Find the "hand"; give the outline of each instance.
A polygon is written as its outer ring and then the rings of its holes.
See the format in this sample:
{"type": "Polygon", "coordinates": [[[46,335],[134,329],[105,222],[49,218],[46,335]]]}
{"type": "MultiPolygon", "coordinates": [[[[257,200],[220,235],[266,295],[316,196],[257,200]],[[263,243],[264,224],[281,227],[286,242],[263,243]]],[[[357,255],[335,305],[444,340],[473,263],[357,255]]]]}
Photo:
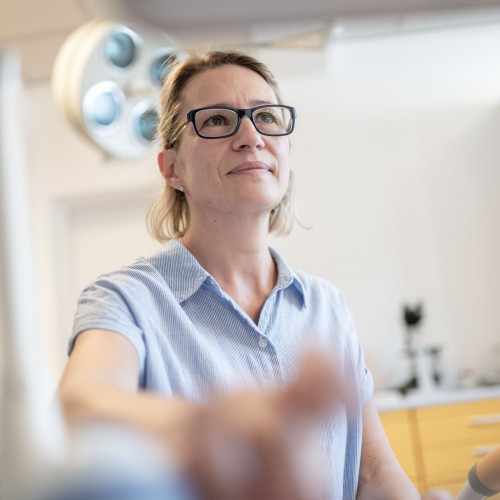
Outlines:
{"type": "Polygon", "coordinates": [[[306,500],[323,498],[324,486],[320,461],[316,454],[316,448],[312,446],[315,426],[321,416],[338,404],[341,393],[337,377],[329,363],[321,354],[311,354],[305,359],[298,377],[288,389],[275,393],[251,391],[236,393],[207,408],[202,408],[191,422],[184,451],[184,464],[204,499],[217,500],[265,500],[269,499],[306,500]]]}

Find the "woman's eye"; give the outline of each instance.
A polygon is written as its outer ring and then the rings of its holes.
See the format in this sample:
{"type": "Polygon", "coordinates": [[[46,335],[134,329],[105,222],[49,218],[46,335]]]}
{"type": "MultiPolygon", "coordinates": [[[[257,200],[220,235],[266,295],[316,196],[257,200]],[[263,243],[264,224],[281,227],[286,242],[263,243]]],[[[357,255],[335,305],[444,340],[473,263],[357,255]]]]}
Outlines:
{"type": "Polygon", "coordinates": [[[274,123],[276,120],[275,116],[271,113],[267,112],[263,112],[258,115],[258,121],[262,122],[263,123],[274,123]]]}
{"type": "Polygon", "coordinates": [[[210,126],[221,126],[226,124],[227,122],[223,116],[219,115],[214,115],[206,120],[203,125],[210,126]]]}

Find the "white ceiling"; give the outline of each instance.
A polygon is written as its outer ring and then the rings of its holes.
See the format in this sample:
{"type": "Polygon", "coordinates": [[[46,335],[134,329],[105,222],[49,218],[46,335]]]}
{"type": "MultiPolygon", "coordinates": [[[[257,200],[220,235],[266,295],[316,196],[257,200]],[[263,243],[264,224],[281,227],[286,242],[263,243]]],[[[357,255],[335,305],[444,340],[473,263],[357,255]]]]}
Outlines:
{"type": "Polygon", "coordinates": [[[161,26],[184,46],[203,44],[210,47],[226,44],[238,44],[309,31],[317,28],[342,25],[344,29],[337,32],[339,37],[356,36],[405,29],[418,29],[456,24],[500,22],[500,0],[216,0],[0,0],[0,45],[14,46],[22,55],[24,78],[29,85],[49,80],[53,63],[59,48],[70,33],[80,25],[96,17],[113,17],[123,19],[139,19],[161,26]]]}

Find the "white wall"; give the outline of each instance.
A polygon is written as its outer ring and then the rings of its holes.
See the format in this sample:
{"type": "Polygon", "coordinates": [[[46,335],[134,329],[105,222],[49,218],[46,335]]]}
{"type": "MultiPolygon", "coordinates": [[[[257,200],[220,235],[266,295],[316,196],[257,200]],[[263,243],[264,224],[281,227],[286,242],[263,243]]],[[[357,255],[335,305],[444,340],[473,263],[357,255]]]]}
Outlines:
{"type": "MultiPolygon", "coordinates": [[[[500,365],[500,221],[500,140],[500,25],[479,26],[338,41],[323,52],[261,50],[257,54],[276,72],[286,102],[298,107],[298,126],[292,138],[298,203],[302,221],[313,229],[296,228],[288,238],[271,239],[294,266],[324,276],[342,288],[353,311],[369,365],[379,388],[403,381],[407,364],[402,359],[403,328],[400,311],[403,303],[423,300],[426,314],[422,342],[443,344],[448,365],[458,369],[472,368],[478,374],[495,362],[500,365]],[[491,353],[496,347],[498,355],[495,361],[491,353]]],[[[160,184],[153,157],[136,163],[108,160],[69,129],[54,109],[48,84],[27,88],[29,155],[33,183],[45,335],[55,374],[61,369],[77,290],[101,271],[108,270],[156,248],[142,226],[148,199],[160,184]]]]}
{"type": "MultiPolygon", "coordinates": [[[[500,367],[500,306],[500,195],[500,53],[500,25],[481,26],[337,42],[326,55],[325,64],[281,79],[286,100],[299,108],[298,132],[293,136],[294,162],[299,188],[299,204],[305,222],[313,225],[312,231],[296,231],[289,242],[279,242],[293,264],[330,279],[343,289],[354,313],[369,365],[375,374],[378,388],[404,376],[405,364],[401,364],[403,329],[401,318],[401,303],[423,300],[426,314],[422,342],[443,344],[447,361],[458,369],[473,368],[478,374],[495,362],[500,367]],[[496,347],[496,360],[489,354],[496,347]]],[[[286,62],[281,54],[269,54],[269,63],[280,62],[286,67],[301,66],[294,53],[286,62]]]]}

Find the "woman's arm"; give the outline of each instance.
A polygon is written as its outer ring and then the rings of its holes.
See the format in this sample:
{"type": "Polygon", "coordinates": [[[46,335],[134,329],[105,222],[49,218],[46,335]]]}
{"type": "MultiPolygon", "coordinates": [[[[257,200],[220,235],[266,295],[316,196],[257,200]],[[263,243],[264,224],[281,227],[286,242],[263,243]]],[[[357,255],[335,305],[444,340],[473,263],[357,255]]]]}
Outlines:
{"type": "Polygon", "coordinates": [[[308,500],[321,497],[321,481],[312,480],[316,470],[305,471],[304,454],[318,420],[337,400],[335,378],[329,363],[323,356],[313,355],[306,359],[300,375],[286,390],[278,392],[249,391],[236,393],[219,399],[217,404],[201,407],[179,399],[170,399],[138,389],[138,358],[134,347],[125,337],[113,332],[101,330],[89,330],[79,335],[62,378],[59,391],[64,412],[70,425],[97,418],[131,424],[150,433],[159,441],[164,443],[166,451],[189,476],[203,494],[203,499],[232,500],[274,500],[281,497],[290,500],[308,500]]]}
{"type": "Polygon", "coordinates": [[[401,467],[394,454],[386,436],[376,408],[374,403],[371,399],[363,409],[363,435],[359,482],[357,496],[357,500],[414,500],[419,500],[420,496],[417,490],[406,475],[401,467]]]}
{"type": "MultiPolygon", "coordinates": [[[[164,441],[172,441],[168,437],[176,435],[180,426],[185,426],[196,414],[198,408],[182,400],[170,400],[154,394],[138,390],[138,380],[139,376],[138,357],[135,349],[128,339],[115,332],[103,330],[88,330],[78,336],[73,350],[70,356],[59,386],[59,395],[64,413],[70,426],[83,420],[99,418],[118,421],[136,426],[164,441]]],[[[169,442],[168,446],[175,444],[169,442]]]]}

